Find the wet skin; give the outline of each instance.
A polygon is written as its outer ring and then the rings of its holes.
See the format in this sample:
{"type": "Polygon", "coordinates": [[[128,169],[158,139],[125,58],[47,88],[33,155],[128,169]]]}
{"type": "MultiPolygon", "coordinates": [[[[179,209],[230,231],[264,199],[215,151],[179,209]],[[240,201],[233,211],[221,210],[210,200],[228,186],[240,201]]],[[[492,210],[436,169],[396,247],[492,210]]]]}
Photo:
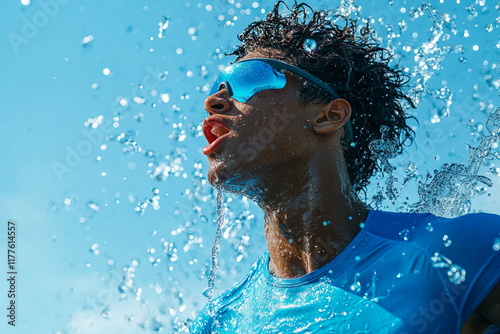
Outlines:
{"type": "MultiPolygon", "coordinates": [[[[347,101],[338,99],[327,104],[310,104],[303,107],[298,101],[300,80],[286,71],[287,83],[283,89],[260,91],[243,104],[232,99],[224,89],[209,97],[205,102],[205,106],[210,115],[205,122],[205,132],[218,132],[209,125],[217,122],[231,131],[212,149],[205,152],[209,160],[208,180],[211,184],[231,192],[245,195],[255,200],[265,213],[265,229],[270,257],[270,269],[276,276],[288,278],[301,276],[325,265],[341,252],[357,234],[368,213],[368,209],[351,193],[349,178],[340,143],[343,133],[343,126],[350,118],[351,108],[347,101]]],[[[246,58],[263,56],[263,53],[251,53],[246,58]]]]}
{"type": "MultiPolygon", "coordinates": [[[[276,276],[282,278],[299,277],[325,265],[343,251],[360,230],[360,223],[364,222],[369,210],[352,192],[341,144],[345,124],[350,117],[351,108],[348,102],[339,98],[328,103],[301,105],[298,100],[301,81],[294,75],[286,71],[287,83],[283,89],[260,91],[244,103],[232,99],[224,89],[206,99],[205,106],[210,115],[204,122],[204,133],[212,143],[203,149],[209,160],[208,180],[214,186],[233,193],[244,195],[256,201],[265,214],[265,233],[270,257],[269,270],[276,276]]],[[[489,324],[500,325],[500,287],[496,287],[464,325],[462,333],[483,333],[489,324]]],[[[248,54],[245,58],[267,57],[287,61],[274,53],[262,50],[248,54]]]]}

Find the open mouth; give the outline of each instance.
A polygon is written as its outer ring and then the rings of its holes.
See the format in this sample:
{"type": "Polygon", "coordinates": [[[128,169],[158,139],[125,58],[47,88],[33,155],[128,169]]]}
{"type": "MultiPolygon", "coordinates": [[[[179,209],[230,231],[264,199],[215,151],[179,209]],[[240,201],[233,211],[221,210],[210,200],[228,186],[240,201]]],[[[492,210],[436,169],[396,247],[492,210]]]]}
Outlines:
{"type": "Polygon", "coordinates": [[[230,131],[230,130],[221,123],[217,121],[205,120],[203,127],[203,132],[209,144],[203,148],[203,153],[207,154],[211,152],[216,146],[230,131]]]}

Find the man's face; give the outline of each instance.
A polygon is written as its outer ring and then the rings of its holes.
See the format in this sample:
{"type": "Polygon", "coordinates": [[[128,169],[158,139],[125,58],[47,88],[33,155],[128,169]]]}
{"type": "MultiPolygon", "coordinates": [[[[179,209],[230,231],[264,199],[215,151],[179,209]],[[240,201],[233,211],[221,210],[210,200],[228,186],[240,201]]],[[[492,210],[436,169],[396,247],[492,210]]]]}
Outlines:
{"type": "MultiPolygon", "coordinates": [[[[291,165],[302,161],[311,151],[309,146],[311,133],[310,115],[307,108],[299,104],[299,86],[298,79],[289,73],[285,73],[287,79],[284,88],[264,90],[257,93],[243,103],[231,98],[226,89],[222,89],[205,100],[205,107],[210,115],[204,122],[203,129],[209,143],[203,150],[209,160],[208,180],[213,186],[221,186],[226,190],[238,193],[243,193],[252,196],[247,192],[257,184],[262,177],[277,170],[284,170],[291,165]]],[[[249,54],[245,59],[257,57],[261,54],[249,54]]]]}

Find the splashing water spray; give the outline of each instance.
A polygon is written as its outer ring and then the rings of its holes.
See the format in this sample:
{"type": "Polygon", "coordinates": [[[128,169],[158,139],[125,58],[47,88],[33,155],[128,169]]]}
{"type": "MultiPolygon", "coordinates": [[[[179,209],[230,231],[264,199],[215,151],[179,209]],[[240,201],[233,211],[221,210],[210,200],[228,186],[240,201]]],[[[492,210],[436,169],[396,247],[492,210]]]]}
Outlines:
{"type": "Polygon", "coordinates": [[[216,235],[212,249],[212,266],[209,274],[208,283],[208,287],[203,293],[207,298],[208,296],[209,312],[212,317],[216,314],[214,314],[212,298],[214,290],[215,282],[216,277],[218,269],[218,255],[220,248],[222,229],[224,225],[225,221],[224,206],[223,208],[224,198],[224,194],[221,188],[217,186],[217,226],[216,235]]]}
{"type": "MultiPolygon", "coordinates": [[[[409,206],[409,212],[425,213],[429,212],[437,216],[452,218],[461,216],[468,213],[470,206],[470,200],[477,192],[475,188],[479,182],[489,187],[493,186],[493,182],[487,177],[478,175],[479,170],[485,159],[497,156],[492,150],[500,139],[500,108],[497,108],[488,118],[486,125],[489,135],[482,135],[480,144],[476,147],[469,147],[469,156],[468,165],[455,163],[442,165],[441,171],[435,170],[434,178],[429,174],[424,182],[419,182],[418,191],[419,201],[409,206]]],[[[383,199],[386,197],[392,201],[396,200],[401,192],[396,189],[395,184],[398,180],[392,175],[396,168],[390,164],[389,160],[395,156],[394,145],[391,141],[386,139],[387,128],[381,127],[382,139],[373,141],[369,146],[374,157],[383,173],[388,176],[384,185],[379,187],[378,193],[373,196],[372,203],[381,208],[383,199]]],[[[407,182],[406,178],[403,184],[407,182]]]]}
{"type": "Polygon", "coordinates": [[[478,182],[482,183],[490,187],[494,184],[488,177],[478,175],[479,168],[487,157],[494,156],[492,149],[500,138],[500,107],[493,112],[491,113],[486,123],[486,127],[490,134],[482,136],[481,142],[478,147],[469,147],[469,161],[467,166],[454,163],[450,165],[446,164],[443,165],[441,171],[435,171],[435,177],[428,185],[427,182],[430,178],[429,174],[425,183],[419,183],[418,192],[420,201],[413,205],[413,211],[420,212],[430,212],[438,216],[451,218],[460,216],[467,213],[470,205],[469,201],[474,194],[474,189],[478,182]]]}
{"type": "MultiPolygon", "coordinates": [[[[393,172],[397,169],[389,163],[389,159],[396,157],[397,151],[395,142],[387,139],[387,135],[390,129],[386,126],[381,126],[380,130],[382,134],[381,139],[375,140],[369,143],[369,148],[373,154],[373,159],[379,164],[379,168],[388,176],[385,187],[385,195],[393,202],[399,195],[399,194],[394,184],[399,180],[393,176],[393,172]]],[[[384,197],[381,189],[374,197],[373,201],[377,207],[379,207],[384,197]]]]}

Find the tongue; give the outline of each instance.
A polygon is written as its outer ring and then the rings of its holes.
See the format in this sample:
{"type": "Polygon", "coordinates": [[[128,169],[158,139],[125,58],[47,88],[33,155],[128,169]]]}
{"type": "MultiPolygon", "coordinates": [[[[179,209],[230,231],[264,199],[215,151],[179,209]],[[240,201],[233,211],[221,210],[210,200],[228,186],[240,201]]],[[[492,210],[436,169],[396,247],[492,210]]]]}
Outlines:
{"type": "Polygon", "coordinates": [[[218,137],[225,135],[225,134],[229,132],[223,127],[219,125],[213,125],[212,130],[211,128],[211,133],[218,137]]]}

